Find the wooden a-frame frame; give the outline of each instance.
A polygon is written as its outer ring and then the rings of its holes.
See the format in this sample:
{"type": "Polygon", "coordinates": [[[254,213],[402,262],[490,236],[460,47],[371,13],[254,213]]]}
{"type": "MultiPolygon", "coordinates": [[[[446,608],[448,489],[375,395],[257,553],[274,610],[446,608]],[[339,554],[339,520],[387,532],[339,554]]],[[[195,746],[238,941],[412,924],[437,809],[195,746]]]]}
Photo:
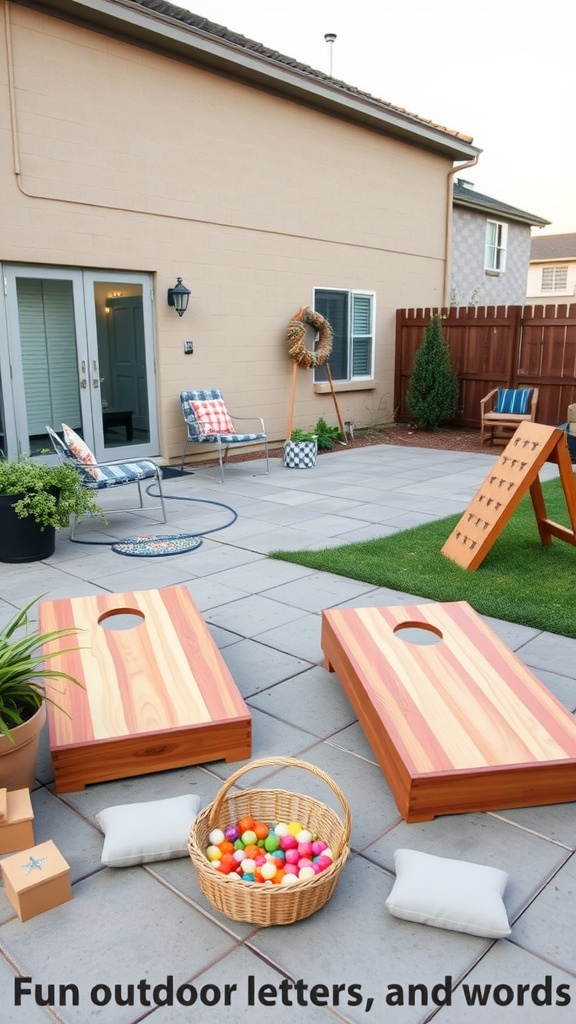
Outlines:
{"type": "Polygon", "coordinates": [[[529,491],[532,501],[542,544],[548,546],[555,537],[576,547],[576,483],[564,431],[558,428],[525,421],[520,425],[495,464],[442,548],[442,553],[465,569],[474,570],[479,566],[512,515],[524,495],[529,491]],[[548,518],[541,484],[538,473],[546,461],[557,463],[566,503],[571,528],[564,527],[548,518]]]}

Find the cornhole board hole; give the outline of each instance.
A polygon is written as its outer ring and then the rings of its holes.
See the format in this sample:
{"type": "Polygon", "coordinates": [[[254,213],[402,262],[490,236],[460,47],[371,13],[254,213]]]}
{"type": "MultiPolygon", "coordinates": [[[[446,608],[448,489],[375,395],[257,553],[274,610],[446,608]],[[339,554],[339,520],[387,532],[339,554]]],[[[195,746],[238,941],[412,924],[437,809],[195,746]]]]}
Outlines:
{"type": "Polygon", "coordinates": [[[407,822],[432,820],[436,815],[576,801],[576,720],[505,645],[465,601],[394,607],[329,609],[322,613],[322,645],[327,669],[337,673],[393,793],[400,812],[407,822]],[[412,642],[415,634],[434,643],[412,642]]]}
{"type": "Polygon", "coordinates": [[[81,790],[86,784],[223,759],[231,763],[251,756],[251,716],[227,667],[186,587],[177,587],[40,602],[38,623],[42,632],[69,626],[79,627],[82,633],[47,644],[46,649],[64,652],[51,660],[50,668],[64,670],[83,684],[83,688],[57,679],[47,692],[65,713],[51,706],[48,710],[50,741],[57,793],[81,790]],[[81,649],[64,654],[66,648],[77,645],[81,649]]]}

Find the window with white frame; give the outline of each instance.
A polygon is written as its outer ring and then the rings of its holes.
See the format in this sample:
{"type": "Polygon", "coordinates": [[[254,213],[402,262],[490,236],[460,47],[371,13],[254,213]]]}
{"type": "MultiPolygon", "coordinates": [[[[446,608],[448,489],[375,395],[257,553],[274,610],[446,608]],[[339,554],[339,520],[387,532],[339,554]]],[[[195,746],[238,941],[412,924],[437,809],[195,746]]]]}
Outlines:
{"type": "Polygon", "coordinates": [[[486,228],[485,255],[485,269],[489,271],[504,272],[506,264],[506,250],[508,225],[505,223],[488,220],[486,228]]]}
{"type": "Polygon", "coordinates": [[[541,292],[565,292],[567,288],[567,284],[568,266],[547,266],[542,268],[541,292]]]}
{"type": "MultiPolygon", "coordinates": [[[[371,379],[374,374],[374,324],[375,294],[370,292],[317,288],[314,293],[314,309],[330,322],[333,332],[333,347],[329,362],[332,380],[341,381],[371,379]]],[[[326,366],[314,368],[314,383],[327,381],[326,366]]]]}

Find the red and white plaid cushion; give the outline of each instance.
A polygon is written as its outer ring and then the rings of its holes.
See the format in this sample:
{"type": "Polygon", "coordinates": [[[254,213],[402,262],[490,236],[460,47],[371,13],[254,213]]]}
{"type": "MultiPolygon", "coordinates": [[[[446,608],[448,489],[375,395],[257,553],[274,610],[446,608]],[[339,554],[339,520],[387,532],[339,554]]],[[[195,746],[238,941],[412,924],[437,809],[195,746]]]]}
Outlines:
{"type": "Polygon", "coordinates": [[[192,401],[192,406],[199,425],[200,431],[206,436],[218,434],[231,434],[235,433],[233,424],[222,399],[211,400],[192,401]]]}

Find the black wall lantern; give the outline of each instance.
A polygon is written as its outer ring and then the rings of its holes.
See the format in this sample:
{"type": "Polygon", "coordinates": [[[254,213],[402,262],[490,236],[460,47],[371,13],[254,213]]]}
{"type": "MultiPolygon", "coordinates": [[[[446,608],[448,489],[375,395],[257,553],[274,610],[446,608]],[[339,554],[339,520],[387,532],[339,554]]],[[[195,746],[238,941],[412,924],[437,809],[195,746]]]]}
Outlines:
{"type": "Polygon", "coordinates": [[[168,305],[174,307],[177,313],[181,317],[186,312],[188,305],[189,297],[191,293],[182,282],[182,278],[178,276],[176,285],[172,288],[168,289],[167,299],[168,305]]]}

